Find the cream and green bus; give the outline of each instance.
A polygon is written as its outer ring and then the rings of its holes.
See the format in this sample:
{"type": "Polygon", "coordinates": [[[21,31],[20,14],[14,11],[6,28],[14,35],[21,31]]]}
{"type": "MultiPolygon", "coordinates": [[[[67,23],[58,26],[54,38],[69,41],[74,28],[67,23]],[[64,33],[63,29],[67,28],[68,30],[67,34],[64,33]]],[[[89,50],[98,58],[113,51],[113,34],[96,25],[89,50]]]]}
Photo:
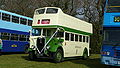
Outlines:
{"type": "Polygon", "coordinates": [[[43,7],[45,8],[40,8],[35,10],[33,19],[32,30],[30,32],[31,34],[29,40],[30,38],[30,46],[28,50],[29,52],[29,59],[31,60],[35,60],[37,58],[50,58],[54,60],[56,62],[60,62],[64,60],[64,58],[71,57],[77,57],[82,56],[85,60],[88,56],[89,58],[89,53],[90,35],[93,33],[92,24],[86,22],[79,19],[73,17],[64,13],[63,13],[61,9],[56,7],[43,7]]]}

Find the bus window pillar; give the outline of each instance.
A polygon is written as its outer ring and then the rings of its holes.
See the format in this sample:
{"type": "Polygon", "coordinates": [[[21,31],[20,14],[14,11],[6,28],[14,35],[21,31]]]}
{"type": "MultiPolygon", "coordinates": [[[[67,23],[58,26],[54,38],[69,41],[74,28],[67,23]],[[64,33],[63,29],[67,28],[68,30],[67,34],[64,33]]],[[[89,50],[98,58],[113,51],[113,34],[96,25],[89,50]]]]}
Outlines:
{"type": "Polygon", "coordinates": [[[11,35],[10,33],[9,40],[11,40],[11,35]]]}
{"type": "Polygon", "coordinates": [[[2,19],[2,12],[1,14],[1,21],[2,19]]]}
{"type": "Polygon", "coordinates": [[[41,36],[43,36],[43,29],[41,29],[41,36]]]}
{"type": "Polygon", "coordinates": [[[28,18],[27,21],[26,25],[29,25],[28,18]]]}
{"type": "Polygon", "coordinates": [[[10,15],[10,22],[12,22],[12,15],[10,15]]]}
{"type": "Polygon", "coordinates": [[[2,19],[2,13],[0,13],[0,19],[2,19]]]}
{"type": "Polygon", "coordinates": [[[21,24],[20,20],[20,16],[19,18],[19,22],[17,23],[21,24]]]}

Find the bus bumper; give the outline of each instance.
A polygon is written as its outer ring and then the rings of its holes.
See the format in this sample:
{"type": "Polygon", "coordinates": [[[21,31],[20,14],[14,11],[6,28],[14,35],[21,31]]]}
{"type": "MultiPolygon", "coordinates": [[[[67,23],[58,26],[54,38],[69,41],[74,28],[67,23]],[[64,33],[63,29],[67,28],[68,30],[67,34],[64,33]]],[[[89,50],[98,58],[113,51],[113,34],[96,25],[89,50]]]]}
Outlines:
{"type": "Polygon", "coordinates": [[[116,66],[120,66],[120,58],[109,57],[107,56],[102,56],[101,59],[101,63],[107,65],[116,66]]]}

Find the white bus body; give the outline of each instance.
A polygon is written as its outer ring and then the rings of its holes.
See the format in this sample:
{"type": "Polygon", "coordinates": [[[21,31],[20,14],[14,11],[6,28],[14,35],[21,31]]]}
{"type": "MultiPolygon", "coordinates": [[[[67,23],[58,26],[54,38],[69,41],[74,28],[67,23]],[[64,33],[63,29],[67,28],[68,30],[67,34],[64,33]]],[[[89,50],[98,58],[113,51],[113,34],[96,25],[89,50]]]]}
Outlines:
{"type": "MultiPolygon", "coordinates": [[[[35,10],[33,21],[32,27],[34,28],[32,29],[37,29],[37,31],[33,31],[33,33],[34,35],[34,32],[41,33],[38,35],[30,36],[30,51],[37,51],[40,55],[41,53],[40,58],[42,54],[43,57],[43,54],[42,53],[46,52],[48,50],[47,54],[50,51],[50,53],[53,52],[55,53],[59,48],[60,47],[60,48],[62,52],[62,56],[64,56],[61,58],[66,57],[71,57],[80,56],[84,56],[85,50],[87,54],[88,57],[89,55],[89,48],[90,40],[90,36],[93,32],[92,31],[92,24],[86,22],[79,19],[73,17],[64,13],[63,13],[61,9],[56,7],[46,7],[42,8],[35,10]],[[60,35],[63,35],[60,39],[63,39],[63,41],[60,46],[59,46],[57,47],[54,45],[48,43],[52,42],[51,41],[53,37],[54,38],[59,31],[63,31],[59,33],[64,33],[60,35]],[[50,32],[51,36],[47,41],[46,40],[43,47],[41,48],[43,49],[39,49],[42,44],[38,46],[37,44],[38,44],[37,38],[43,38],[41,37],[47,38],[47,36],[50,32]],[[50,48],[51,50],[49,50],[49,46],[50,47],[52,48],[50,48]],[[52,45],[50,46],[48,45],[52,45]],[[55,49],[54,47],[55,46],[55,49]]],[[[58,44],[60,43],[56,44],[56,45],[60,45],[58,44]]],[[[48,55],[50,54],[46,55],[46,56],[50,56],[48,55]]],[[[58,37],[56,38],[59,39],[58,37]]],[[[60,62],[59,60],[58,62],[60,62]]]]}

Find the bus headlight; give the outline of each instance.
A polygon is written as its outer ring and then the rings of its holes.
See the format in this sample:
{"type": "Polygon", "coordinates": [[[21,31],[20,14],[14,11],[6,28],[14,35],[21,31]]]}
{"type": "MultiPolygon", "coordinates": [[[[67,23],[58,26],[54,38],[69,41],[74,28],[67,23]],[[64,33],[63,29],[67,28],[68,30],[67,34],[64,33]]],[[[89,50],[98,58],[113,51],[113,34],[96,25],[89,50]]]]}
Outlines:
{"type": "Polygon", "coordinates": [[[45,48],[49,49],[51,47],[49,45],[45,48]]]}
{"type": "Polygon", "coordinates": [[[107,52],[107,55],[110,55],[110,52],[107,52]]]}

